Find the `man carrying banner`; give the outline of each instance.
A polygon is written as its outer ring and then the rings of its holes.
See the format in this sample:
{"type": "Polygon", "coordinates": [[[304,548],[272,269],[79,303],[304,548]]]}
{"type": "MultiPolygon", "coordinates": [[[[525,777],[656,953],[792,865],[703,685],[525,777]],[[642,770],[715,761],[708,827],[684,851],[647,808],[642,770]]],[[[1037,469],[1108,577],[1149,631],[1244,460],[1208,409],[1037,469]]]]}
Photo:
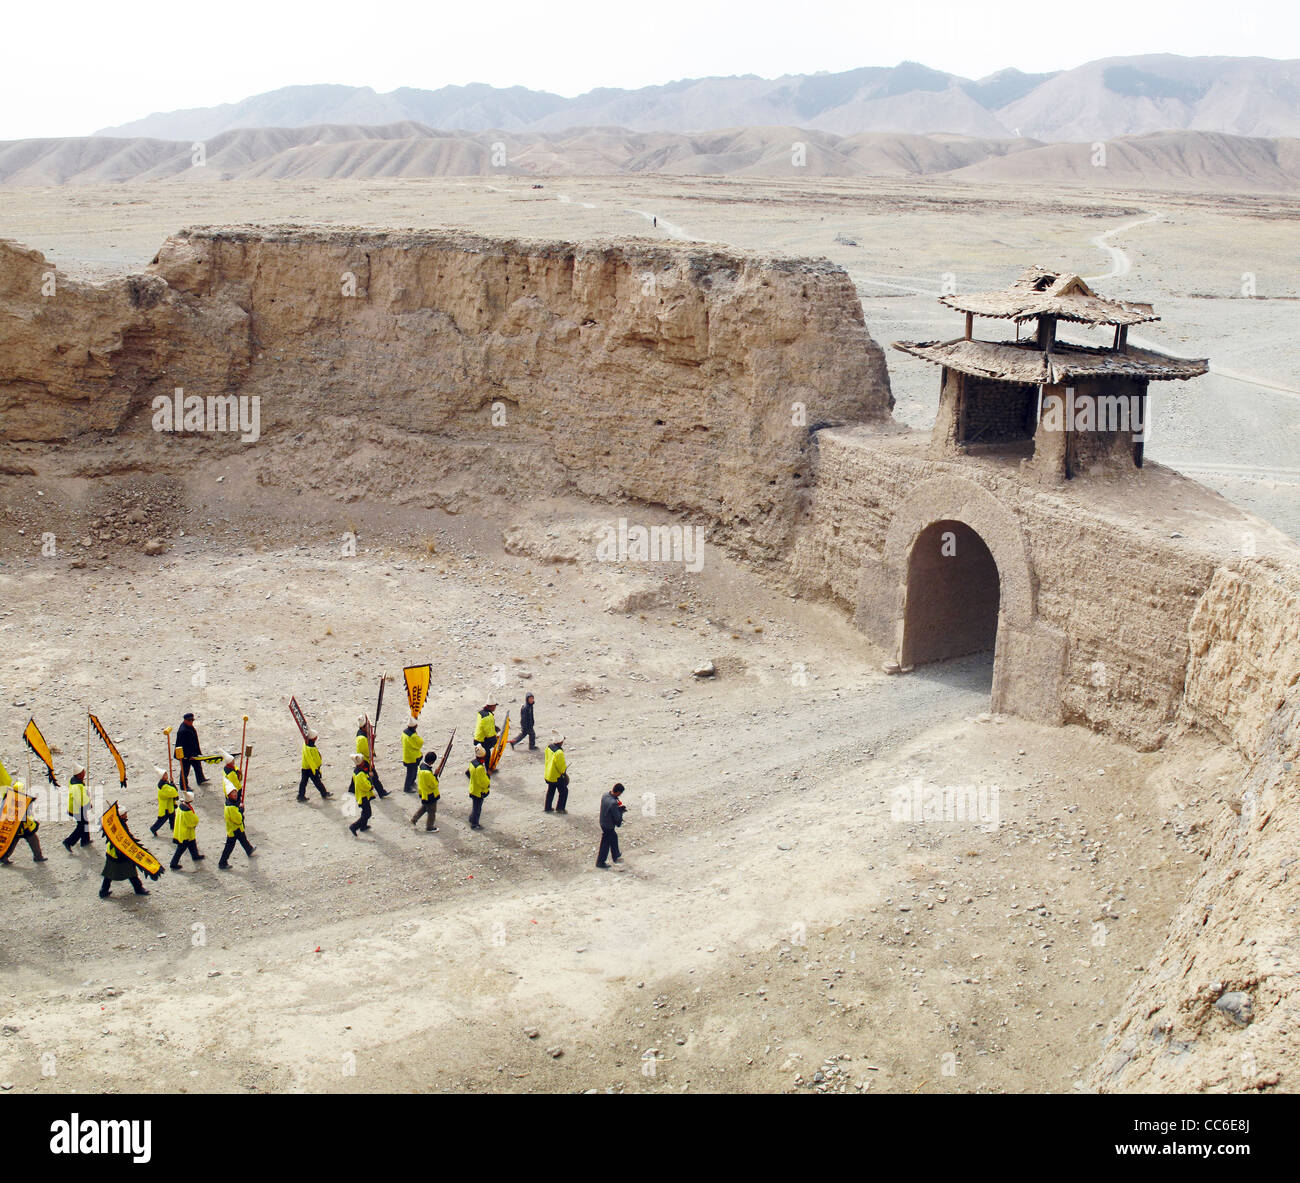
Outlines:
{"type": "Polygon", "coordinates": [[[360,809],[360,816],[348,827],[355,838],[360,830],[368,830],[372,809],[370,801],[375,794],[368,772],[368,761],[362,753],[358,752],[353,755],[354,769],[352,780],[354,797],[360,809]]]}
{"type": "Polygon", "coordinates": [[[417,732],[417,719],[413,714],[408,721],[408,725],[402,732],[402,758],[406,771],[404,792],[411,793],[415,792],[415,786],[424,742],[417,732]]]}
{"type": "Polygon", "coordinates": [[[75,825],[74,830],[61,842],[69,853],[78,842],[83,846],[91,845],[92,840],[90,834],[90,800],[89,793],[84,782],[86,770],[82,764],[76,763],[68,787],[67,812],[74,819],[75,825]]]}
{"type": "Polygon", "coordinates": [[[324,787],[321,775],[323,761],[317,745],[318,736],[316,730],[308,729],[305,733],[301,753],[301,773],[297,797],[297,801],[306,801],[306,787],[309,781],[315,785],[322,799],[329,799],[332,795],[324,787]]]}
{"type": "Polygon", "coordinates": [[[218,869],[229,869],[229,858],[237,842],[242,848],[249,857],[255,854],[256,848],[250,845],[244,827],[244,816],[240,801],[240,790],[235,784],[229,784],[224,811],[227,838],[218,865],[218,869]]]}
{"type": "MultiPolygon", "coordinates": [[[[103,880],[99,894],[100,898],[109,898],[111,894],[111,886],[114,882],[125,881],[130,882],[136,895],[139,896],[151,894],[140,881],[135,863],[119,852],[106,834],[106,858],[102,874],[103,880]]],[[[127,810],[118,808],[117,813],[118,820],[125,822],[129,816],[127,810]]]]}
{"type": "Polygon", "coordinates": [[[439,781],[432,765],[437,758],[435,751],[424,755],[417,776],[418,789],[421,805],[411,819],[411,825],[416,824],[422,815],[426,818],[426,832],[437,832],[436,815],[438,800],[440,796],[439,781]]]}
{"type": "Polygon", "coordinates": [[[490,791],[490,778],[487,767],[487,752],[482,744],[475,746],[475,758],[466,771],[466,775],[469,780],[469,793],[471,797],[472,805],[470,820],[471,829],[478,830],[483,828],[480,822],[483,801],[490,791]]]}
{"type": "Polygon", "coordinates": [[[365,758],[367,780],[375,794],[382,799],[388,795],[373,764],[373,755],[370,744],[370,723],[367,715],[363,712],[358,718],[358,728],[355,747],[356,753],[361,755],[365,758]]]}
{"type": "Polygon", "coordinates": [[[170,861],[170,868],[174,870],[179,869],[182,855],[188,851],[194,863],[207,857],[200,853],[197,846],[196,835],[199,817],[193,806],[194,795],[192,791],[187,790],[183,796],[174,822],[173,831],[174,852],[170,861]]]}
{"type": "Polygon", "coordinates": [[[181,785],[188,788],[188,775],[191,767],[194,771],[197,783],[201,786],[207,782],[199,758],[203,754],[194,724],[194,712],[186,712],[176,734],[176,742],[181,760],[181,785]]]}
{"type": "Polygon", "coordinates": [[[159,778],[157,783],[158,801],[158,817],[150,829],[155,838],[164,824],[175,830],[175,813],[179,793],[177,787],[172,783],[165,770],[155,765],[155,770],[159,778]]]}
{"type": "MultiPolygon", "coordinates": [[[[21,819],[18,824],[17,839],[26,840],[33,855],[33,861],[37,863],[47,861],[46,856],[43,855],[37,833],[40,823],[30,816],[30,806],[34,802],[36,794],[34,790],[24,807],[21,819]]],[[[12,788],[15,794],[23,794],[23,781],[13,782],[12,788]]],[[[9,865],[12,847],[0,860],[4,865],[9,865]]]]}
{"type": "Polygon", "coordinates": [[[474,734],[474,743],[483,747],[485,752],[490,754],[496,742],[498,730],[494,713],[497,703],[488,703],[478,712],[474,734]]]}

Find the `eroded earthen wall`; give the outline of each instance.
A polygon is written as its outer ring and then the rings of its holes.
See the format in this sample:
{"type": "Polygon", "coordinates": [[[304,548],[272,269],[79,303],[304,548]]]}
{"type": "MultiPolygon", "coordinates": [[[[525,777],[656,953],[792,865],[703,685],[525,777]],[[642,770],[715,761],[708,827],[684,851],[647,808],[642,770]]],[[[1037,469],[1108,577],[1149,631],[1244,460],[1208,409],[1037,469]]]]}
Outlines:
{"type": "Polygon", "coordinates": [[[508,451],[516,475],[530,455],[540,479],[559,480],[588,495],[658,504],[698,519],[716,542],[729,542],[761,562],[785,550],[808,489],[810,432],[823,424],[887,419],[892,404],[883,356],[868,333],[854,288],[843,270],[823,261],[778,259],[629,240],[590,246],[482,238],[456,233],[390,233],[287,229],[189,231],[168,239],[148,273],[99,287],[57,278],[55,296],[41,295],[41,275],[53,271],[39,254],[0,243],[0,427],[13,439],[71,439],[88,432],[133,432],[148,441],[151,399],[181,386],[187,395],[240,394],[259,397],[263,446],[242,452],[244,462],[281,470],[274,442],[328,424],[331,435],[405,434],[413,470],[432,483],[458,464],[489,470],[508,451]]]}
{"type": "Polygon", "coordinates": [[[1243,754],[1247,770],[1212,825],[1203,871],[1172,923],[1167,938],[1131,988],[1088,1080],[1102,1092],[1300,1090],[1300,950],[1295,941],[1300,910],[1300,607],[1300,571],[1268,560],[1249,560],[1216,570],[1189,623],[1190,659],[1181,720],[1213,734],[1243,754]]]}

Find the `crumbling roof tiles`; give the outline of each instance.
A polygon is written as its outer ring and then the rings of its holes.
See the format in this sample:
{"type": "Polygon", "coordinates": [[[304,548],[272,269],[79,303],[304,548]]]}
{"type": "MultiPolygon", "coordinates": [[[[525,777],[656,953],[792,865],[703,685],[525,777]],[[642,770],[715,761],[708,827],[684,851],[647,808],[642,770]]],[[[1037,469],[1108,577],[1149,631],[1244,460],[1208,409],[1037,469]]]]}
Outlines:
{"type": "Polygon", "coordinates": [[[1188,379],[1208,372],[1207,359],[1181,358],[1133,346],[1122,352],[1101,348],[1057,342],[1051,352],[1040,350],[1035,342],[992,342],[959,338],[951,341],[912,342],[900,341],[892,343],[894,348],[933,363],[975,376],[1022,383],[1053,385],[1084,377],[1140,377],[1152,380],[1188,379]]]}
{"type": "Polygon", "coordinates": [[[1083,279],[1076,275],[1059,273],[1032,266],[1005,290],[938,297],[941,303],[956,310],[992,318],[1012,319],[1018,322],[1042,316],[1053,316],[1061,320],[1094,325],[1129,325],[1159,320],[1150,304],[1105,299],[1096,295],[1083,279]]]}

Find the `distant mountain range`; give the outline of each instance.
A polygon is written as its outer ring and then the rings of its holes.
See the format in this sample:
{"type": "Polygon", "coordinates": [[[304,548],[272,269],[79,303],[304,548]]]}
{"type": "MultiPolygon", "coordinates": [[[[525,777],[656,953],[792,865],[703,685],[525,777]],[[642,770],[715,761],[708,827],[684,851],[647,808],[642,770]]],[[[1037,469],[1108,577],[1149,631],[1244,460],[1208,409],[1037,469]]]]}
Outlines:
{"type": "Polygon", "coordinates": [[[1253,137],[1300,137],[1300,60],[1147,55],[1104,59],[1056,73],[1026,73],[1011,68],[974,81],[914,63],[767,79],[750,75],[689,79],[632,90],[601,88],[570,99],[544,91],[476,84],[427,90],[404,87],[382,95],[369,88],[338,85],[291,86],[219,106],[159,113],[95,133],[102,137],[205,141],[232,130],[333,125],[384,127],[407,122],[440,131],[498,131],[557,133],[580,127],[615,127],[638,132],[694,132],[737,127],[791,127],[850,136],[862,132],[943,133],[982,138],[1085,142],[1170,130],[1206,131],[1253,137]]]}
{"type": "Polygon", "coordinates": [[[693,134],[595,127],[554,134],[531,132],[448,132],[408,122],[384,126],[340,125],[226,131],[204,139],[204,164],[195,167],[191,140],[93,137],[0,142],[0,185],[46,185],[157,181],[197,184],[235,180],[439,177],[443,176],[528,177],[634,174],[776,177],[943,177],[966,181],[1018,184],[1069,183],[1094,187],[1289,192],[1300,190],[1300,139],[1241,137],[1208,132],[1172,131],[1113,138],[1099,154],[1090,143],[1045,143],[1039,140],[872,132],[845,136],[793,127],[753,127],[693,134]]]}

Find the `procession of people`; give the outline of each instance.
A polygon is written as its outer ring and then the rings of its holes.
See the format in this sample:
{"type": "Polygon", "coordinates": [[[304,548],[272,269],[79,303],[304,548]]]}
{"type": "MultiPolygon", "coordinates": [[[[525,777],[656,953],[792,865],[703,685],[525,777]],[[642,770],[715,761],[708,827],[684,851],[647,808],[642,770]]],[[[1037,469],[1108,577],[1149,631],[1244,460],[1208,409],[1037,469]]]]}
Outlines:
{"type": "MultiPolygon", "coordinates": [[[[219,764],[225,838],[217,869],[229,870],[236,845],[252,860],[257,851],[246,831],[248,762],[253,750],[241,740],[239,756],[220,748],[216,754],[204,754],[193,711],[186,711],[173,740],[168,727],[168,767],[155,766],[157,815],[148,827],[151,837],[172,838],[168,870],[181,871],[183,855],[189,854],[192,870],[205,858],[197,846],[200,817],[195,805],[195,790],[208,785],[204,764],[219,764]],[[180,774],[173,774],[173,756],[180,774]]],[[[419,731],[419,715],[427,695],[430,666],[406,668],[410,712],[400,738],[400,754],[405,773],[403,789],[420,802],[407,823],[416,828],[424,818],[424,834],[436,834],[444,768],[450,757],[455,730],[441,754],[428,750],[419,731]]],[[[468,823],[472,831],[484,830],[484,806],[505,748],[527,737],[530,751],[538,751],[535,733],[535,695],[529,693],[520,713],[520,732],[510,740],[510,716],[499,725],[496,702],[485,703],[474,716],[471,758],[464,771],[469,802],[468,823]]],[[[138,896],[150,894],[140,875],[155,881],[162,873],[162,863],[136,841],[127,827],[128,809],[115,803],[99,818],[105,853],[100,897],[109,899],[113,883],[127,882],[138,896]]],[[[349,787],[355,814],[346,827],[355,839],[371,829],[377,802],[389,796],[376,769],[375,725],[365,711],[358,715],[349,787]]],[[[0,864],[8,865],[19,841],[26,841],[35,863],[47,862],[37,835],[40,823],[32,814],[37,792],[12,779],[0,762],[0,864]]],[[[75,763],[67,785],[67,812],[73,826],[61,843],[70,854],[92,843],[93,813],[85,763],[75,763]]],[[[296,801],[308,802],[307,787],[315,787],[322,801],[336,796],[326,788],[319,732],[308,726],[295,698],[289,707],[303,739],[296,801]]],[[[542,750],[543,812],[567,814],[569,771],[563,736],[556,731],[542,750]]],[[[600,838],[596,866],[603,869],[622,860],[615,829],[623,823],[622,784],[617,784],[599,800],[600,838]]],[[[51,784],[59,788],[51,752],[33,718],[24,733],[24,742],[43,764],[51,784]]],[[[90,716],[118,767],[123,791],[127,782],[124,762],[96,717],[90,716]]],[[[383,680],[375,719],[382,709],[383,680]]]]}

